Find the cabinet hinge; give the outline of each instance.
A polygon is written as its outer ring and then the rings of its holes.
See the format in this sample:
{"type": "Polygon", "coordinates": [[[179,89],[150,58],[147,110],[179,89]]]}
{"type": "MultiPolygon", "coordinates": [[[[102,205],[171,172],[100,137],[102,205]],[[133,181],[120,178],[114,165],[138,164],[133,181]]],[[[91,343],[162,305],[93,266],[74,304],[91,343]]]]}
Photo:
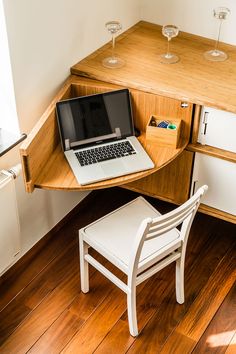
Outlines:
{"type": "Polygon", "coordinates": [[[186,102],[181,102],[181,108],[188,108],[189,104],[186,102]]]}

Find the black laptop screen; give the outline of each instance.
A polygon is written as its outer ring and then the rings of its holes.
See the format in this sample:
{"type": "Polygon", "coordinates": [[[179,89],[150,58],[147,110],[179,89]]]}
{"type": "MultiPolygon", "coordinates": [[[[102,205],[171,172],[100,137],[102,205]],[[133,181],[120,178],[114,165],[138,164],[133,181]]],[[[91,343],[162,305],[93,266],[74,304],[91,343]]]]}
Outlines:
{"type": "Polygon", "coordinates": [[[80,97],[62,101],[59,101],[56,105],[57,116],[62,143],[65,151],[66,140],[75,145],[78,141],[78,145],[85,145],[90,144],[93,138],[99,138],[94,141],[99,142],[122,138],[123,138],[134,134],[130,98],[128,89],[124,89],[93,95],[80,97]]]}

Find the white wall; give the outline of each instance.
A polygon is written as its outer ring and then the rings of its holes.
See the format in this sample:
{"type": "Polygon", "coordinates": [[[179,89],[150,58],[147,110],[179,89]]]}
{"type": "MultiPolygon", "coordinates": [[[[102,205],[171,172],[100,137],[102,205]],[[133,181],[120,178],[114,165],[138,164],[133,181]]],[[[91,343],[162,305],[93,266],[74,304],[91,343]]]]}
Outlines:
{"type": "Polygon", "coordinates": [[[16,133],[19,133],[19,127],[16,110],[14,91],[9,53],[8,41],[6,27],[4,11],[3,4],[2,0],[0,0],[0,53],[1,51],[0,60],[0,76],[1,80],[0,91],[0,127],[5,130],[16,133]],[[8,117],[8,120],[3,118],[8,117]]]}
{"type": "Polygon", "coordinates": [[[25,0],[4,0],[13,73],[17,105],[21,130],[28,133],[32,128],[63,81],[69,74],[70,67],[84,57],[98,48],[110,39],[109,34],[105,31],[104,23],[111,19],[120,19],[125,30],[139,20],[139,0],[54,0],[43,0],[39,1],[25,0]]]}
{"type": "MultiPolygon", "coordinates": [[[[39,1],[25,0],[4,0],[7,29],[18,116],[21,131],[29,133],[44,111],[52,98],[69,74],[69,68],[81,59],[98,48],[110,39],[109,35],[106,31],[104,25],[110,19],[120,19],[124,30],[136,23],[139,19],[139,0],[58,0],[43,0],[39,1]]],[[[20,216],[22,251],[18,258],[28,250],[71,210],[88,193],[37,190],[28,195],[24,190],[22,178],[16,180],[17,198],[20,216]]],[[[6,169],[19,162],[18,146],[0,158],[0,169],[6,169]]]]}
{"type": "Polygon", "coordinates": [[[216,7],[223,6],[227,7],[231,10],[231,14],[224,23],[223,22],[220,41],[235,45],[236,45],[236,29],[235,25],[236,21],[236,0],[141,0],[141,18],[146,21],[162,25],[167,24],[174,24],[179,26],[180,30],[206,37],[214,39],[216,38],[218,30],[218,21],[213,18],[213,9],[216,7]]]}

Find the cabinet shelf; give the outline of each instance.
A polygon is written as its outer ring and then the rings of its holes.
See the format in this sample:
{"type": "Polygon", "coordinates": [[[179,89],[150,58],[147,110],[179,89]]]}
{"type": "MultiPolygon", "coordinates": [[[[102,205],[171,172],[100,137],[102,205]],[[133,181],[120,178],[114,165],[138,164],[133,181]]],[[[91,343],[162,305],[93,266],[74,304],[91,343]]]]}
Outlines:
{"type": "Polygon", "coordinates": [[[197,152],[208,155],[214,157],[226,160],[232,162],[236,163],[236,153],[221,149],[206,145],[198,144],[200,143],[196,143],[194,144],[188,144],[187,149],[188,151],[197,152]]]}

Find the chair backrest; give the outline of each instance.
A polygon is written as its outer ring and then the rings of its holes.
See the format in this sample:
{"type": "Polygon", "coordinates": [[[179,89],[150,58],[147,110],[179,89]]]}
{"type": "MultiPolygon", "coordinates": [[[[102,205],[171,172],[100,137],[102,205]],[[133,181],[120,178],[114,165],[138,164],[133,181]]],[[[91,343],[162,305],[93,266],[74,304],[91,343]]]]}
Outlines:
{"type": "Polygon", "coordinates": [[[140,256],[144,242],[147,242],[152,239],[158,237],[180,225],[182,226],[179,233],[180,239],[183,243],[183,247],[186,248],[187,241],[190,229],[194,218],[200,203],[200,199],[207,190],[208,186],[204,185],[198,189],[196,193],[187,201],[183,204],[174,210],[170,212],[153,219],[149,218],[144,219],[141,224],[137,233],[132,254],[129,265],[129,268],[137,268],[140,256]]]}
{"type": "MultiPolygon", "coordinates": [[[[188,223],[190,227],[199,206],[201,198],[205,192],[209,188],[205,185],[200,188],[197,191],[190,199],[183,204],[172,211],[159,217],[152,219],[150,223],[146,234],[145,241],[150,240],[163,234],[178,226],[178,225],[182,224],[182,229],[184,223],[188,223]]],[[[186,236],[186,232],[181,232],[181,237],[184,242],[186,236]]]]}

